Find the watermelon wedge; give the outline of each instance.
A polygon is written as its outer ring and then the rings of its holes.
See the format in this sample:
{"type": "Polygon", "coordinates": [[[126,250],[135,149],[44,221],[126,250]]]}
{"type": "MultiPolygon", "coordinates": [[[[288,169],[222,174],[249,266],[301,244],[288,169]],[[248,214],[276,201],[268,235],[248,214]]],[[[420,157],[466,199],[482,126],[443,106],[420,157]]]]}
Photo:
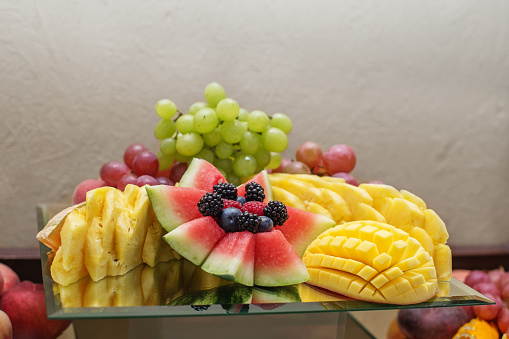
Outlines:
{"type": "Polygon", "coordinates": [[[163,236],[166,242],[176,251],[197,266],[201,266],[214,247],[226,234],[217,224],[212,217],[202,217],[185,223],[163,236]]]}
{"type": "Polygon", "coordinates": [[[285,238],[281,232],[274,228],[271,232],[255,233],[255,249],[254,272],[254,284],[261,286],[280,286],[296,284],[304,282],[310,279],[307,269],[301,258],[285,238]]]}
{"type": "Polygon", "coordinates": [[[227,181],[220,171],[213,165],[205,160],[197,158],[193,158],[190,163],[186,171],[182,177],[178,184],[179,187],[185,187],[194,188],[211,192],[213,191],[213,186],[219,183],[226,183],[227,181]]]}
{"type": "Polygon", "coordinates": [[[240,232],[228,233],[218,242],[203,264],[202,269],[207,272],[229,281],[237,282],[247,286],[253,286],[255,234],[247,231],[240,232]]]}
{"type": "Polygon", "coordinates": [[[202,217],[201,213],[198,211],[197,204],[207,191],[191,188],[179,187],[164,185],[157,185],[155,186],[146,186],[146,190],[156,216],[158,220],[164,229],[169,232],[180,225],[192,220],[202,217]]]}
{"type": "Polygon", "coordinates": [[[283,234],[286,239],[293,247],[301,258],[309,244],[319,235],[329,228],[336,226],[336,222],[326,216],[305,211],[290,206],[286,206],[289,218],[282,226],[275,227],[283,234]]]}
{"type": "Polygon", "coordinates": [[[270,201],[273,200],[272,190],[268,175],[266,170],[264,170],[255,175],[254,177],[247,181],[243,184],[237,187],[237,191],[239,196],[245,196],[245,187],[248,183],[252,182],[256,182],[262,186],[264,190],[265,194],[265,198],[263,202],[266,204],[270,201]]]}

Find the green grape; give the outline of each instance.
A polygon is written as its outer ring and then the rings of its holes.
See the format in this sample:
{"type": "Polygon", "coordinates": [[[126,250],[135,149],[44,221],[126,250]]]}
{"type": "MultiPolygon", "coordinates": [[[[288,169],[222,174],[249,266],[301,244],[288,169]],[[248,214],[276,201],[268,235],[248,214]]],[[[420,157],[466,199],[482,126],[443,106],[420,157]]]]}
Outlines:
{"type": "Polygon", "coordinates": [[[267,168],[271,169],[275,169],[279,167],[281,165],[282,157],[281,153],[275,152],[270,152],[271,156],[269,164],[266,165],[267,168]]]}
{"type": "Polygon", "coordinates": [[[227,174],[226,178],[228,182],[233,184],[236,186],[240,186],[242,183],[241,178],[234,173],[232,172],[231,172],[227,174]]]}
{"type": "Polygon", "coordinates": [[[245,131],[242,136],[242,138],[240,142],[240,147],[242,151],[243,152],[247,154],[255,154],[258,150],[260,148],[261,142],[261,138],[260,134],[253,132],[249,131],[245,131]]]}
{"type": "Polygon", "coordinates": [[[203,102],[194,102],[190,107],[188,111],[189,114],[194,115],[198,110],[202,108],[209,107],[207,103],[203,102]]]}
{"type": "Polygon", "coordinates": [[[273,114],[271,119],[270,122],[270,126],[273,127],[278,128],[284,132],[286,134],[290,133],[292,129],[292,123],[288,116],[282,113],[277,113],[273,114]]]}
{"type": "Polygon", "coordinates": [[[180,153],[177,152],[173,155],[175,155],[175,160],[181,163],[189,162],[191,159],[191,157],[190,156],[186,156],[180,153]]]}
{"type": "Polygon", "coordinates": [[[175,159],[175,154],[166,155],[158,152],[157,157],[159,161],[159,171],[163,171],[166,170],[171,167],[175,159]]]}
{"type": "Polygon", "coordinates": [[[229,121],[234,119],[238,117],[239,111],[239,107],[238,102],[234,100],[229,98],[224,98],[226,99],[223,99],[218,103],[216,108],[217,114],[219,118],[220,119],[224,121],[229,121]]]}
{"type": "Polygon", "coordinates": [[[161,99],[163,100],[159,100],[156,104],[155,110],[159,117],[163,119],[171,119],[175,114],[177,110],[176,104],[171,101],[172,100],[165,99],[161,99]]]}
{"type": "Polygon", "coordinates": [[[244,131],[248,131],[249,130],[247,121],[240,121],[240,123],[244,131]]]}
{"type": "Polygon", "coordinates": [[[167,155],[174,154],[176,151],[176,140],[173,138],[165,138],[167,139],[163,139],[160,144],[160,150],[163,155],[167,155]]]}
{"type": "Polygon", "coordinates": [[[224,141],[222,141],[217,145],[215,147],[215,155],[220,159],[225,159],[229,158],[232,155],[233,151],[233,145],[224,141]]]}
{"type": "Polygon", "coordinates": [[[193,132],[188,133],[184,134],[178,136],[176,144],[177,152],[185,156],[192,156],[199,152],[202,148],[204,143],[202,138],[199,133],[193,132]]]}
{"type": "MultiPolygon", "coordinates": [[[[228,175],[223,169],[220,168],[217,168],[226,179],[228,175]]],[[[228,182],[228,179],[227,180],[228,182]]]]}
{"type": "Polygon", "coordinates": [[[240,177],[247,177],[255,173],[255,170],[257,166],[257,163],[253,155],[240,154],[235,157],[233,164],[233,173],[240,177]]]}
{"type": "Polygon", "coordinates": [[[226,121],[221,124],[221,135],[224,141],[233,144],[240,142],[242,138],[244,130],[241,124],[238,120],[232,120],[230,121],[226,121]]]}
{"type": "Polygon", "coordinates": [[[249,129],[252,131],[257,132],[263,132],[268,125],[269,125],[270,119],[266,113],[262,111],[256,110],[250,113],[247,120],[249,129]]]}
{"type": "Polygon", "coordinates": [[[203,134],[208,133],[214,130],[218,123],[218,118],[215,110],[211,108],[202,108],[195,113],[194,118],[194,123],[193,125],[196,132],[203,134]]]}
{"type": "Polygon", "coordinates": [[[239,112],[237,119],[240,121],[248,122],[247,121],[249,115],[249,112],[245,109],[240,107],[239,112]]]}
{"type": "Polygon", "coordinates": [[[166,119],[161,119],[157,124],[154,130],[154,134],[157,139],[161,140],[172,137],[175,134],[176,130],[176,125],[174,121],[166,119]]]}
{"type": "Polygon", "coordinates": [[[213,83],[208,84],[205,89],[205,96],[206,100],[210,107],[211,107],[215,108],[220,101],[225,98],[226,98],[225,90],[224,89],[220,84],[216,82],[211,82],[213,83]]]}
{"type": "Polygon", "coordinates": [[[232,171],[233,161],[231,158],[222,159],[218,158],[215,158],[213,163],[215,167],[219,169],[219,168],[224,170],[226,173],[230,173],[232,171]]]}
{"type": "Polygon", "coordinates": [[[281,152],[287,149],[288,143],[288,139],[285,133],[279,129],[274,127],[270,127],[263,133],[261,138],[262,140],[262,144],[264,148],[271,152],[281,152]]]}
{"type": "Polygon", "coordinates": [[[194,132],[194,116],[189,114],[186,114],[179,117],[176,122],[176,127],[179,132],[183,134],[194,132]]]}
{"type": "Polygon", "coordinates": [[[209,163],[213,163],[215,157],[213,151],[207,148],[202,148],[199,152],[194,155],[194,157],[208,161],[209,163]]]}
{"type": "Polygon", "coordinates": [[[262,147],[260,147],[256,153],[254,155],[255,159],[260,167],[264,167],[269,164],[271,157],[271,156],[270,152],[266,149],[262,147]]]}
{"type": "Polygon", "coordinates": [[[204,140],[205,144],[211,147],[216,146],[222,140],[220,128],[216,128],[215,129],[208,133],[203,134],[202,136],[204,140]]]}

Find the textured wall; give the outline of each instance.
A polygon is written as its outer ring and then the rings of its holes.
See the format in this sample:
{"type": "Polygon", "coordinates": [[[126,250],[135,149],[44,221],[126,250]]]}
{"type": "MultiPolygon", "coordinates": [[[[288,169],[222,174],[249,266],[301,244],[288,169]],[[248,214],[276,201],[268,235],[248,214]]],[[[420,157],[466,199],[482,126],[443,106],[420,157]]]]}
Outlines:
{"type": "Polygon", "coordinates": [[[35,205],[67,197],[81,180],[98,175],[100,165],[109,160],[120,160],[126,145],[139,141],[156,150],[158,144],[152,131],[158,119],[153,109],[157,99],[169,97],[185,110],[194,101],[203,100],[204,85],[217,80],[244,108],[287,113],[295,122],[286,156],[292,156],[301,141],[316,140],[325,148],[336,143],[348,143],[357,151],[358,163],[353,173],[362,181],[377,179],[419,195],[446,220],[453,244],[501,244],[509,239],[507,220],[509,176],[509,3],[503,0],[483,1],[408,1],[374,2],[352,1],[215,1],[213,7],[210,1],[29,1],[0,1],[0,247],[36,247],[35,205]]]}

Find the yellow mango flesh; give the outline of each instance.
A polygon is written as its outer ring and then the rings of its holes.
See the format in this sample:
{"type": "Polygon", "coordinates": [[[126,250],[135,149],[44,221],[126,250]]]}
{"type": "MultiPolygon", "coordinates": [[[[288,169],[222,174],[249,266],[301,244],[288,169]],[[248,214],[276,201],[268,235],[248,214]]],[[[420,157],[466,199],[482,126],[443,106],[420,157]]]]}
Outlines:
{"type": "Polygon", "coordinates": [[[413,304],[427,300],[438,293],[438,282],[432,258],[419,241],[393,226],[373,221],[357,221],[339,225],[323,233],[312,242],[303,256],[303,260],[307,267],[311,278],[308,283],[346,296],[371,302],[397,304],[413,304]]]}

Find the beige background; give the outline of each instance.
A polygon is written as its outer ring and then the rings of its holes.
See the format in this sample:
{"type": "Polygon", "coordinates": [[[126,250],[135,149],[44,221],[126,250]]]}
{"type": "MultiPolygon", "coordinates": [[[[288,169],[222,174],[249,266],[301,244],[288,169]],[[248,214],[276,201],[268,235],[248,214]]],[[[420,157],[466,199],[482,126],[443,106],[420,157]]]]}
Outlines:
{"type": "Polygon", "coordinates": [[[287,156],[292,157],[301,141],[314,140],[326,148],[335,143],[347,143],[357,151],[358,163],[353,173],[361,181],[379,179],[420,196],[446,220],[453,244],[503,244],[509,240],[508,214],[509,198],[509,4],[506,0],[480,1],[262,1],[28,1],[0,1],[0,247],[37,247],[35,207],[38,203],[56,201],[70,194],[80,181],[97,175],[102,162],[121,159],[124,148],[133,142],[143,142],[154,151],[159,147],[152,130],[158,120],[153,108],[157,100],[167,96],[185,111],[193,101],[203,100],[204,85],[216,80],[248,110],[261,109],[269,113],[284,112],[294,120],[287,156]]]}

